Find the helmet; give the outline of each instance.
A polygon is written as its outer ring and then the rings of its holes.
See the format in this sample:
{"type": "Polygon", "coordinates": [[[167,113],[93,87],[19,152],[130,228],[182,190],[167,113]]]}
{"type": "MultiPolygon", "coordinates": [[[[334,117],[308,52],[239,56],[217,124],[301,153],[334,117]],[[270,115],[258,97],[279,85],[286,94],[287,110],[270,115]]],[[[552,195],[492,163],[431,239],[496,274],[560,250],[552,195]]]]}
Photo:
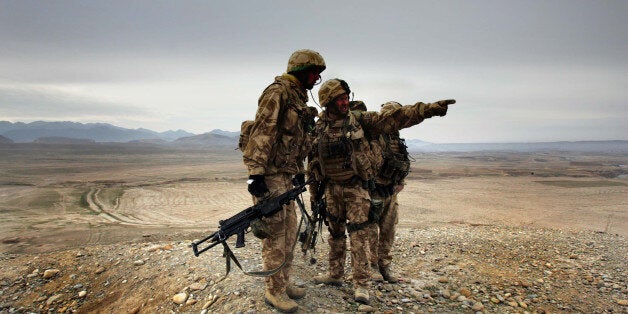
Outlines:
{"type": "Polygon", "coordinates": [[[381,109],[380,111],[382,114],[386,114],[391,111],[398,108],[399,108],[403,106],[399,103],[394,101],[390,101],[386,103],[381,105],[381,109]]]}
{"type": "Polygon", "coordinates": [[[324,107],[331,103],[335,98],[345,93],[349,95],[351,91],[350,90],[348,84],[344,80],[337,79],[331,79],[324,82],[321,86],[318,93],[319,97],[319,101],[320,105],[324,107]]]}
{"type": "Polygon", "coordinates": [[[350,101],[350,110],[355,111],[355,110],[362,111],[367,111],[367,108],[364,102],[362,101],[356,100],[358,101],[350,101]]]}
{"type": "Polygon", "coordinates": [[[294,52],[290,57],[288,63],[287,69],[287,73],[291,73],[306,70],[312,67],[316,67],[320,68],[321,72],[326,68],[325,62],[322,56],[317,52],[312,50],[306,49],[302,49],[294,52]]]}

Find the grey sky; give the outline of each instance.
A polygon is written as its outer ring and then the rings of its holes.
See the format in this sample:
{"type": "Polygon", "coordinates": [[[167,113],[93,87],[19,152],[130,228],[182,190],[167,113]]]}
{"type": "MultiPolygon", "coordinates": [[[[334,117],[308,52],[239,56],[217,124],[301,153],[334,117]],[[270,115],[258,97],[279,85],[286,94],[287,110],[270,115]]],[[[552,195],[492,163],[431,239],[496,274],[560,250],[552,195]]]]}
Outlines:
{"type": "Polygon", "coordinates": [[[105,122],[124,127],[156,130],[181,129],[200,134],[216,128],[237,131],[242,120],[254,118],[258,97],[264,87],[285,70],[288,57],[295,49],[308,48],[321,52],[328,66],[322,79],[338,77],[347,80],[358,99],[364,100],[372,111],[390,99],[406,104],[452,98],[457,100],[445,118],[434,118],[403,132],[403,136],[434,142],[491,142],[628,139],[628,36],[627,1],[192,1],[0,1],[0,120],[31,122],[37,120],[89,122],[105,122]]]}

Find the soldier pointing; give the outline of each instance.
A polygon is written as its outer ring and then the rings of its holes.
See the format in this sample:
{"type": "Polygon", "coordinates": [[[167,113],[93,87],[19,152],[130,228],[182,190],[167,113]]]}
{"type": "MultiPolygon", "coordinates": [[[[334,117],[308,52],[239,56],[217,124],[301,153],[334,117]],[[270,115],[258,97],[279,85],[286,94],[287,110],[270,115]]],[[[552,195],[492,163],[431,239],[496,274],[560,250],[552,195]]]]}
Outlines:
{"type": "MultiPolygon", "coordinates": [[[[313,277],[315,282],[333,285],[342,285],[346,255],[346,235],[348,231],[351,248],[351,263],[353,270],[354,297],[357,302],[369,304],[370,298],[368,288],[370,277],[368,269],[369,262],[368,253],[368,238],[369,212],[371,205],[369,191],[375,187],[374,178],[379,168],[378,160],[371,151],[366,134],[374,135],[390,133],[418,124],[427,118],[445,115],[449,105],[455,103],[455,100],[444,100],[428,104],[420,102],[413,105],[395,107],[385,115],[375,112],[350,111],[349,97],[351,93],[348,83],[339,79],[332,79],[324,82],[319,91],[319,101],[324,110],[319,116],[315,129],[315,137],[309,161],[308,174],[320,183],[311,185],[323,189],[327,204],[327,220],[329,228],[328,242],[330,246],[329,259],[329,273],[313,277]]],[[[322,194],[314,188],[310,192],[311,196],[322,194]]]]}

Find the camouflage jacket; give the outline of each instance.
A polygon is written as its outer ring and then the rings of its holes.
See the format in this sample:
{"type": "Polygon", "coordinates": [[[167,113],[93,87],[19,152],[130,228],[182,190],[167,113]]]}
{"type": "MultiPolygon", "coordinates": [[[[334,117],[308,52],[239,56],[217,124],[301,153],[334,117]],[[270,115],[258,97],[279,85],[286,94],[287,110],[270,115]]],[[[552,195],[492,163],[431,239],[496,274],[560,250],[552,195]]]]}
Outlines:
{"type": "Polygon", "coordinates": [[[295,174],[304,171],[304,161],[311,147],[311,139],[308,133],[309,129],[313,128],[314,118],[317,113],[316,108],[307,106],[308,97],[306,91],[295,77],[289,74],[284,74],[275,78],[274,82],[267,87],[259,98],[255,120],[251,129],[250,138],[243,152],[243,159],[250,175],[270,175],[281,173],[295,174]]]}
{"type": "MultiPolygon", "coordinates": [[[[389,134],[397,132],[401,129],[410,127],[420,123],[425,119],[424,111],[426,104],[421,102],[415,103],[417,104],[404,106],[389,111],[383,114],[381,113],[370,111],[363,112],[358,110],[352,111],[343,119],[350,121],[353,119],[358,122],[368,138],[376,138],[383,134],[389,134]]],[[[328,136],[324,132],[331,129],[324,125],[334,125],[339,124],[323,112],[319,121],[317,121],[314,144],[314,148],[308,166],[308,175],[320,181],[324,179],[328,179],[325,169],[331,166],[335,167],[338,165],[326,165],[332,158],[321,157],[327,149],[323,147],[321,142],[328,136]]],[[[371,165],[375,170],[381,167],[382,160],[376,156],[373,152],[369,152],[371,165]]],[[[353,145],[354,149],[363,149],[364,145],[353,145]]],[[[357,176],[360,169],[354,169],[357,176]]],[[[354,162],[353,167],[357,165],[354,162]]],[[[374,170],[373,175],[376,174],[374,170]]]]}

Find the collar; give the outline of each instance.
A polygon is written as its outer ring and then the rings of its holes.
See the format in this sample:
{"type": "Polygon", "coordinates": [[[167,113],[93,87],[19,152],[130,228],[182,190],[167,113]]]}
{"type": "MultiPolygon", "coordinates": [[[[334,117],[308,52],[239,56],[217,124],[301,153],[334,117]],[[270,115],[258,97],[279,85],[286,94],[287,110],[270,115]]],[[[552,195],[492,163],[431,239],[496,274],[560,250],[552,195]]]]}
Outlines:
{"type": "Polygon", "coordinates": [[[291,74],[285,73],[281,75],[281,77],[286,79],[297,86],[301,89],[303,89],[301,82],[297,79],[297,77],[291,74]]]}

